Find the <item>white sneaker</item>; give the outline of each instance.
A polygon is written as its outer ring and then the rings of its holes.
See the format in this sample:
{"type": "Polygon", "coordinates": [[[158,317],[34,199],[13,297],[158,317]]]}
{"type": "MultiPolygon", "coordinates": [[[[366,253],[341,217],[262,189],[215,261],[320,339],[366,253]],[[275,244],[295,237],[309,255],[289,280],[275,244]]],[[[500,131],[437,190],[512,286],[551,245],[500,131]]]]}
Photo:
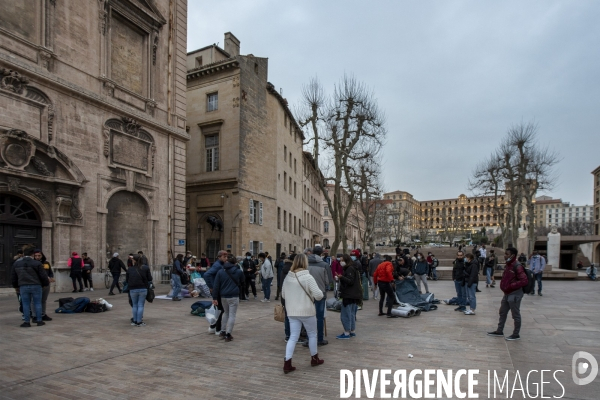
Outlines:
{"type": "Polygon", "coordinates": [[[468,309],[470,310],[465,311],[464,314],[467,315],[475,315],[475,311],[468,309]]]}
{"type": "Polygon", "coordinates": [[[262,299],[261,302],[264,302],[262,303],[269,301],[266,299],[262,299]]]}
{"type": "Polygon", "coordinates": [[[94,289],[92,288],[90,288],[90,291],[94,291],[94,289]]]}
{"type": "Polygon", "coordinates": [[[216,329],[214,328],[209,327],[208,329],[208,333],[215,333],[216,329]]]}
{"type": "Polygon", "coordinates": [[[84,288],[83,290],[84,292],[89,290],[87,289],[89,288],[84,288]]]}
{"type": "Polygon", "coordinates": [[[221,331],[216,331],[216,328],[215,330],[215,335],[218,335],[216,336],[220,335],[221,331]]]}

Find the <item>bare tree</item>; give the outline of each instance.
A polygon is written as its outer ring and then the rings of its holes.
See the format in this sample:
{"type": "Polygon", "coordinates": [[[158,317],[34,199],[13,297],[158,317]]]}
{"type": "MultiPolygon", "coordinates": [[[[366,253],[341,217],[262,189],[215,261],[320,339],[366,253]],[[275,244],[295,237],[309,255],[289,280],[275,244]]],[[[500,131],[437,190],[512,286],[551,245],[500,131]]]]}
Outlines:
{"type": "Polygon", "coordinates": [[[347,249],[344,238],[349,217],[355,201],[358,189],[353,174],[364,160],[373,159],[372,155],[384,144],[386,133],[385,118],[379,108],[372,92],[363,84],[352,77],[344,76],[330,97],[326,95],[317,79],[313,79],[304,87],[301,103],[297,108],[297,119],[302,127],[308,131],[306,145],[311,146],[316,168],[321,170],[325,178],[320,184],[331,215],[336,234],[331,249],[332,253],[337,252],[340,243],[344,253],[347,249]]]}
{"type": "Polygon", "coordinates": [[[363,218],[357,218],[356,221],[361,242],[369,246],[371,252],[375,251],[374,237],[375,221],[383,205],[379,200],[383,191],[381,179],[381,172],[380,165],[374,160],[379,157],[378,150],[358,163],[358,168],[350,173],[353,180],[356,191],[356,197],[354,202],[356,215],[362,214],[363,218]]]}

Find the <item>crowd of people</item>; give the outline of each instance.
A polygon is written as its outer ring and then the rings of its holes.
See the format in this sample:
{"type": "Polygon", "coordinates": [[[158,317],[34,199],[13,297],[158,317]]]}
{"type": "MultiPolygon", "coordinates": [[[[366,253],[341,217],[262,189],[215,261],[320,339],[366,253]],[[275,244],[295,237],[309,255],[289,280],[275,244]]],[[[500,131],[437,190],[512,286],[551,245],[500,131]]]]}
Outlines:
{"type": "MultiPolygon", "coordinates": [[[[248,252],[244,257],[238,257],[225,250],[219,251],[212,266],[204,254],[198,259],[189,252],[175,256],[171,272],[172,301],[180,301],[182,284],[189,270],[200,272],[208,287],[215,307],[221,312],[214,324],[207,330],[227,342],[231,343],[240,301],[258,300],[256,283],[262,286],[262,302],[270,303],[273,281],[276,276],[275,300],[280,300],[285,312],[284,329],[286,345],[283,370],[286,374],[295,370],[292,360],[296,344],[300,342],[311,351],[311,367],[325,363],[318,353],[318,347],[327,345],[324,330],[327,294],[332,291],[341,301],[340,316],[342,331],[335,339],[348,340],[357,336],[356,316],[364,301],[370,298],[378,300],[378,315],[397,318],[391,311],[396,303],[395,286],[398,281],[413,279],[420,293],[429,293],[429,281],[437,279],[438,258],[430,251],[426,257],[418,248],[412,256],[409,249],[397,249],[395,257],[378,253],[364,254],[359,248],[333,257],[319,245],[297,254],[281,254],[274,261],[267,251],[256,256],[248,252]]],[[[41,250],[27,247],[15,257],[12,269],[12,283],[19,295],[23,316],[22,327],[31,327],[31,318],[40,326],[53,319],[46,314],[46,302],[54,276],[50,265],[41,250]]],[[[500,318],[496,330],[487,334],[491,336],[504,336],[503,329],[510,310],[514,323],[514,331],[506,340],[519,340],[521,325],[520,304],[529,281],[525,269],[527,265],[535,280],[533,295],[537,284],[538,295],[542,297],[542,279],[546,261],[536,250],[527,258],[510,247],[504,251],[505,266],[499,288],[504,292],[499,311],[500,318]]],[[[467,253],[460,247],[452,264],[452,278],[457,296],[444,302],[459,305],[455,310],[471,316],[476,315],[479,275],[485,276],[487,288],[495,288],[494,272],[498,267],[499,261],[494,249],[488,250],[482,245],[467,253]]],[[[114,279],[108,293],[112,296],[115,286],[120,293],[127,291],[132,309],[131,326],[144,326],[143,316],[146,299],[152,287],[152,277],[147,258],[140,252],[129,255],[125,264],[115,252],[107,265],[114,279]],[[119,281],[121,273],[125,271],[125,286],[121,288],[119,281]]],[[[74,292],[93,291],[92,272],[95,263],[84,253],[73,252],[67,261],[74,292]]],[[[590,279],[596,280],[596,268],[592,265],[587,272],[590,279]]]]}

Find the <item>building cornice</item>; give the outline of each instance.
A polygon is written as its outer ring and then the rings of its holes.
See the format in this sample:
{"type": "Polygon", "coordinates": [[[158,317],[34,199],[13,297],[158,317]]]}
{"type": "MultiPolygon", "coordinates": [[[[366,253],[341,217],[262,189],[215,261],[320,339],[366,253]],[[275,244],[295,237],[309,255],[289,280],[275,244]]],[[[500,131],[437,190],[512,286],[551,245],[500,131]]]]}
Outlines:
{"type": "Polygon", "coordinates": [[[236,58],[231,58],[219,61],[196,68],[187,71],[186,78],[188,81],[194,79],[207,75],[223,72],[230,69],[235,68],[239,68],[239,63],[236,58]]]}
{"type": "Polygon", "coordinates": [[[290,120],[295,126],[297,131],[300,135],[303,141],[305,138],[303,131],[299,124],[297,122],[294,116],[289,108],[287,99],[283,98],[280,93],[276,90],[274,85],[267,81],[267,92],[275,96],[284,109],[290,120]]]}

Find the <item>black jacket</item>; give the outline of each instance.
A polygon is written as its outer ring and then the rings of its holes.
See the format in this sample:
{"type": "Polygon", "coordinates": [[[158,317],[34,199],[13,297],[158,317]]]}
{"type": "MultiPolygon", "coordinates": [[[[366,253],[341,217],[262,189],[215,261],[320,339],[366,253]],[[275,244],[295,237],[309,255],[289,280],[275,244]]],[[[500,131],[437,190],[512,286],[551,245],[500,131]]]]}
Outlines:
{"type": "Polygon", "coordinates": [[[467,286],[478,283],[479,268],[479,264],[476,258],[471,262],[464,263],[464,281],[467,286]]]}
{"type": "Polygon", "coordinates": [[[126,271],[127,271],[124,264],[121,259],[117,258],[118,257],[115,257],[111,258],[108,264],[108,267],[112,275],[113,274],[120,274],[121,270],[126,271]]]}
{"type": "Polygon", "coordinates": [[[255,279],[256,277],[256,272],[257,270],[256,265],[252,260],[244,259],[242,262],[242,266],[245,278],[247,280],[255,279]],[[247,270],[250,269],[250,271],[247,270]]]}
{"type": "Polygon", "coordinates": [[[464,270],[465,270],[464,260],[460,259],[462,260],[455,259],[453,263],[452,277],[453,281],[465,282],[464,281],[465,274],[464,270]]]}
{"type": "Polygon", "coordinates": [[[35,260],[30,257],[26,256],[13,263],[11,274],[12,286],[15,288],[26,285],[34,285],[49,286],[50,283],[47,275],[40,261],[35,260]]]}
{"type": "Polygon", "coordinates": [[[361,288],[361,272],[357,269],[356,264],[352,264],[354,265],[349,265],[343,267],[343,273],[340,277],[340,297],[345,299],[349,299],[360,300],[363,296],[363,292],[361,288]]]}
{"type": "Polygon", "coordinates": [[[126,276],[126,281],[128,284],[129,290],[136,289],[147,289],[147,285],[144,281],[144,278],[147,283],[152,282],[152,276],[150,270],[148,266],[143,266],[139,268],[132,266],[127,269],[126,276]]]}

